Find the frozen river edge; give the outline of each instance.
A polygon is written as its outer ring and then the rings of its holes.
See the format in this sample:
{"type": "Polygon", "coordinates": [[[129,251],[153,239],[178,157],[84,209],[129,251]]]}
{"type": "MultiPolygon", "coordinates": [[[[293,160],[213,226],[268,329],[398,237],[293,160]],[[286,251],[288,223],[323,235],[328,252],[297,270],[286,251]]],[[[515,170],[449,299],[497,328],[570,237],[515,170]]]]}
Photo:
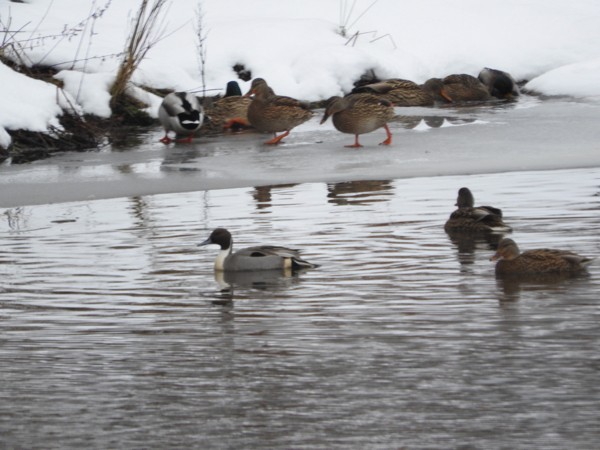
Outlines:
{"type": "Polygon", "coordinates": [[[67,153],[26,165],[0,165],[0,207],[6,208],[29,205],[207,190],[296,183],[368,180],[387,180],[403,178],[594,167],[600,166],[600,105],[563,99],[541,101],[533,98],[524,98],[514,105],[487,106],[456,109],[397,108],[398,120],[390,125],[395,139],[390,148],[377,145],[385,136],[381,130],[361,137],[362,149],[351,149],[343,147],[352,141],[352,136],[339,133],[330,124],[319,126],[320,111],[307,123],[294,130],[283,145],[277,147],[263,146],[265,136],[254,133],[198,139],[191,145],[165,146],[157,142],[161,134],[159,129],[145,137],[142,146],[124,151],[106,150],[97,152],[67,153]]]}

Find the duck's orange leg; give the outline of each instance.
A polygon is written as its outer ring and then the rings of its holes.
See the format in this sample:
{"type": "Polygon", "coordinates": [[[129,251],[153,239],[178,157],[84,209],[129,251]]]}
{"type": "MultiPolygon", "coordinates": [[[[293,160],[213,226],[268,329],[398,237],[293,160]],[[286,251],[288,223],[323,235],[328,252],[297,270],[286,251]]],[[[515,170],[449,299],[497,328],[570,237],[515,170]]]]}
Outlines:
{"type": "Polygon", "coordinates": [[[194,136],[193,133],[188,136],[188,137],[174,140],[178,143],[192,143],[192,140],[194,136]]]}
{"type": "Polygon", "coordinates": [[[355,143],[351,145],[347,145],[344,147],[349,148],[359,148],[363,147],[359,142],[359,135],[357,134],[355,134],[355,143]]]}
{"type": "Polygon", "coordinates": [[[384,141],[379,144],[381,145],[390,145],[392,142],[392,135],[390,130],[387,124],[385,124],[384,127],[387,137],[384,141]]]}
{"type": "Polygon", "coordinates": [[[285,132],[278,136],[276,134],[274,138],[270,140],[265,142],[264,144],[269,145],[276,145],[280,143],[282,139],[289,135],[290,131],[291,130],[286,130],[285,132]]]}

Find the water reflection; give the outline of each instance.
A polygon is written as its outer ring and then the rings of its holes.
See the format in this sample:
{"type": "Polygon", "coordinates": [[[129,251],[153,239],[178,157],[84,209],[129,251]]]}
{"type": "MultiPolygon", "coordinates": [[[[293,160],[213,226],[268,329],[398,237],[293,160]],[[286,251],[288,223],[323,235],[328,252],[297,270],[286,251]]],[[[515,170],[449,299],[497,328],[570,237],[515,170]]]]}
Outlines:
{"type": "Polygon", "coordinates": [[[250,289],[262,291],[268,291],[272,292],[283,291],[300,282],[300,278],[302,271],[280,270],[271,270],[267,271],[218,272],[214,271],[214,278],[220,290],[219,297],[226,296],[227,300],[232,301],[236,298],[235,293],[236,289],[246,290],[250,289]]]}
{"type": "Polygon", "coordinates": [[[497,248],[498,244],[505,234],[488,232],[478,232],[458,230],[453,230],[445,230],[450,240],[457,250],[458,261],[462,264],[472,264],[476,261],[475,252],[478,249],[484,253],[494,252],[497,248]]]}
{"type": "MultiPolygon", "coordinates": [[[[412,110],[417,109],[423,111],[412,114],[400,114],[395,116],[394,121],[403,125],[404,128],[411,129],[420,128],[424,126],[430,128],[439,128],[443,126],[454,125],[454,126],[474,123],[478,120],[482,120],[483,116],[482,113],[486,113],[498,111],[505,111],[508,109],[513,109],[522,105],[530,105],[538,101],[528,97],[527,100],[521,99],[521,102],[517,101],[496,101],[480,103],[476,102],[459,105],[453,104],[441,105],[433,109],[417,108],[409,108],[412,110]]],[[[400,108],[396,111],[403,111],[405,108],[400,108]]]]}
{"type": "Polygon", "coordinates": [[[500,301],[515,301],[519,300],[523,291],[540,291],[546,296],[546,300],[551,301],[555,295],[562,295],[571,287],[585,288],[585,284],[590,278],[590,274],[585,272],[580,274],[524,274],[496,275],[496,282],[501,294],[500,301]]]}
{"type": "Polygon", "coordinates": [[[25,229],[27,227],[26,222],[25,212],[25,208],[17,207],[18,208],[6,209],[3,214],[6,218],[8,229],[12,231],[17,231],[25,229]]]}
{"type": "Polygon", "coordinates": [[[272,201],[272,196],[273,190],[278,189],[287,189],[292,188],[296,184],[281,184],[279,185],[267,185],[254,187],[252,196],[255,202],[257,210],[269,209],[273,206],[272,201]]]}
{"type": "Polygon", "coordinates": [[[461,125],[473,123],[477,120],[475,117],[469,117],[446,115],[439,115],[399,115],[394,118],[394,122],[401,123],[406,129],[414,129],[421,126],[424,124],[430,128],[439,128],[445,125],[461,125]]]}
{"type": "Polygon", "coordinates": [[[353,205],[367,205],[374,202],[388,201],[393,194],[393,183],[389,180],[364,180],[362,181],[356,181],[327,184],[327,197],[329,202],[338,206],[353,205]]]}

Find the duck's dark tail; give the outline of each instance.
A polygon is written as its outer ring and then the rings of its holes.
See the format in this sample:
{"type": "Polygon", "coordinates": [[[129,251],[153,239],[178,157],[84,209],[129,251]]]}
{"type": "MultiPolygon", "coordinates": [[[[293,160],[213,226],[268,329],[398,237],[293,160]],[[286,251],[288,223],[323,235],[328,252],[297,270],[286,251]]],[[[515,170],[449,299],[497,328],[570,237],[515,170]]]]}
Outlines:
{"type": "Polygon", "coordinates": [[[320,265],[312,263],[309,262],[300,258],[296,257],[292,258],[292,269],[294,270],[309,269],[318,268],[320,265]]]}

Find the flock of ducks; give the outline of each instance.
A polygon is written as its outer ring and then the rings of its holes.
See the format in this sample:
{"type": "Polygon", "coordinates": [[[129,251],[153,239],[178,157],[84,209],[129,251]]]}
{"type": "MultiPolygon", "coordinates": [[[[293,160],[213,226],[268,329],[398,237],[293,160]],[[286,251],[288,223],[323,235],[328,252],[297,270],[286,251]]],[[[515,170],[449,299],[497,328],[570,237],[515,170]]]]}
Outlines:
{"type": "MultiPolygon", "coordinates": [[[[356,87],[345,97],[334,96],[327,100],[321,124],[331,117],[334,127],[340,132],[355,135],[354,143],[346,147],[361,147],[358,136],[384,127],[386,138],[380,145],[391,145],[392,135],[387,124],[395,117],[394,106],[433,106],[437,104],[475,102],[483,102],[495,99],[510,99],[520,95],[518,85],[510,74],[496,69],[484,68],[477,77],[466,74],[455,74],[440,78],[431,78],[421,85],[408,80],[394,78],[366,84],[356,87]]],[[[309,104],[287,96],[277,95],[263,78],[255,78],[251,84],[250,90],[243,96],[236,81],[229,82],[225,95],[207,109],[208,120],[216,127],[222,130],[234,127],[252,127],[260,132],[273,133],[274,137],[264,143],[272,146],[280,143],[294,128],[310,119],[313,113],[309,104]]],[[[186,137],[175,140],[179,142],[189,142],[204,123],[204,109],[199,98],[190,93],[178,92],[166,95],[159,109],[159,119],[165,130],[165,135],[160,141],[167,144],[174,141],[169,136],[170,131],[186,137]]]]}
{"type": "MultiPolygon", "coordinates": [[[[391,145],[392,135],[387,124],[394,118],[394,106],[430,106],[441,103],[483,102],[493,99],[509,99],[519,95],[518,85],[509,73],[485,67],[476,78],[467,74],[450,75],[444,78],[433,78],[420,85],[411,81],[400,79],[390,79],[358,86],[349,95],[331,97],[326,103],[322,124],[331,116],[334,127],[340,132],[355,135],[354,143],[347,147],[361,147],[359,135],[383,128],[387,136],[381,145],[391,145]]],[[[309,104],[290,97],[277,95],[264,79],[257,78],[252,81],[250,90],[243,96],[237,82],[229,82],[225,96],[215,101],[207,113],[213,125],[222,130],[237,127],[252,127],[261,132],[273,134],[273,138],[266,141],[267,145],[277,145],[297,126],[309,120],[313,114],[309,104]]],[[[213,267],[217,273],[277,270],[292,271],[319,267],[301,258],[298,250],[277,246],[255,246],[233,252],[233,237],[225,228],[216,228],[201,245],[216,244],[221,248],[213,267]]],[[[495,271],[497,275],[574,274],[582,271],[593,260],[565,250],[538,249],[521,252],[513,239],[504,238],[499,241],[496,253],[489,259],[496,262],[495,271]]],[[[165,135],[160,141],[167,144],[174,141],[169,136],[170,131],[182,136],[175,142],[190,142],[196,132],[203,125],[205,115],[201,100],[191,93],[177,92],[165,96],[159,110],[159,118],[165,130],[165,135]]],[[[503,233],[513,231],[504,223],[501,209],[490,206],[475,206],[473,194],[464,186],[458,192],[457,207],[444,225],[446,232],[477,233],[503,233]]]]}
{"type": "MultiPolygon", "coordinates": [[[[279,270],[286,273],[319,267],[319,266],[302,259],[298,250],[277,246],[258,246],[245,248],[233,253],[233,239],[231,233],[223,228],[216,228],[200,246],[215,244],[219,246],[220,250],[214,264],[214,270],[218,273],[271,270],[279,270]]],[[[537,249],[521,252],[515,241],[509,238],[501,238],[495,253],[489,260],[496,261],[495,272],[498,276],[511,275],[562,275],[572,275],[583,272],[592,259],[566,250],[548,249],[537,249]]],[[[501,209],[490,206],[474,206],[474,196],[468,188],[464,187],[458,190],[457,208],[446,221],[444,228],[448,233],[455,232],[470,233],[474,238],[482,233],[502,233],[512,231],[511,227],[504,223],[501,209]]]]}
{"type": "MultiPolygon", "coordinates": [[[[499,243],[496,252],[489,260],[497,261],[494,272],[498,275],[542,275],[547,274],[564,275],[581,273],[592,260],[592,258],[585,257],[569,251],[552,249],[537,249],[520,252],[519,248],[513,239],[507,238],[502,238],[499,243]]],[[[450,216],[444,226],[447,233],[458,232],[478,234],[485,233],[503,233],[512,231],[511,227],[504,222],[501,209],[490,206],[474,206],[474,196],[468,188],[464,187],[459,189],[456,204],[457,208],[450,216]]]]}

